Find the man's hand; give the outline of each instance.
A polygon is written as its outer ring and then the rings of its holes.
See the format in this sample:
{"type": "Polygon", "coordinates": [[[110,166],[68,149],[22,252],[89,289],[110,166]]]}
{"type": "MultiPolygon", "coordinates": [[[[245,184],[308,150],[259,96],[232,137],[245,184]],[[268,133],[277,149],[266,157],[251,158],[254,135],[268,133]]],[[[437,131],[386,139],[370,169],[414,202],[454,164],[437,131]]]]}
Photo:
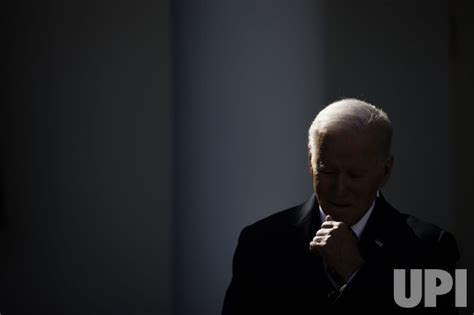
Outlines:
{"type": "Polygon", "coordinates": [[[353,273],[362,266],[364,262],[357,245],[357,239],[350,227],[343,222],[339,222],[335,221],[328,215],[325,222],[322,224],[321,229],[317,231],[316,235],[310,243],[310,250],[311,252],[320,254],[327,265],[346,281],[348,281],[353,273]]]}

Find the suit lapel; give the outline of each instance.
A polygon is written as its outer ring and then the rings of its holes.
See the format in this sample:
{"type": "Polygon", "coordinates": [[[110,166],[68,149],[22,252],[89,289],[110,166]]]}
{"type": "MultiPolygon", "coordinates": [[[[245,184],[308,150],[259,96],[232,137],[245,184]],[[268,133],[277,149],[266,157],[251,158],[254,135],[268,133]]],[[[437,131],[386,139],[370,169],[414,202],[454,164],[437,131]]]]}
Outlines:
{"type": "Polygon", "coordinates": [[[297,207],[291,220],[291,224],[297,229],[298,239],[309,247],[309,244],[312,239],[315,231],[320,227],[315,226],[315,219],[317,219],[317,224],[321,224],[319,221],[319,216],[316,216],[318,207],[318,203],[314,192],[311,197],[304,203],[297,207]]]}
{"type": "Polygon", "coordinates": [[[364,258],[366,258],[382,251],[388,242],[390,244],[392,236],[391,227],[397,224],[397,211],[387,203],[382,194],[380,194],[375,203],[374,209],[360,238],[359,243],[359,248],[364,258]]]}

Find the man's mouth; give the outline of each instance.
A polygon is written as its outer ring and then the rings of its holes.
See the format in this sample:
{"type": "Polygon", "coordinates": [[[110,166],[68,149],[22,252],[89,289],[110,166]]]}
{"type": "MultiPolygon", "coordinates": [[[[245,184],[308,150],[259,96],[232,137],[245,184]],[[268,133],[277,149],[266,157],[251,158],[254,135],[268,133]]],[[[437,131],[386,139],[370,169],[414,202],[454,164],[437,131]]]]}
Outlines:
{"type": "Polygon", "coordinates": [[[349,203],[345,203],[335,202],[330,201],[330,204],[334,205],[332,206],[341,207],[348,207],[352,204],[349,203]]]}

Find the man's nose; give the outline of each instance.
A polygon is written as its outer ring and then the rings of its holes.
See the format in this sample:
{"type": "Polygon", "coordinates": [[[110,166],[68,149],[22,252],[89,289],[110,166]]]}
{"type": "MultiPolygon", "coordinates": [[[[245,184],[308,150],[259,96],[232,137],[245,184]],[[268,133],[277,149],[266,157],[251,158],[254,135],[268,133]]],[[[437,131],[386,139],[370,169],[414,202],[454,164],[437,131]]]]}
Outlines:
{"type": "Polygon", "coordinates": [[[333,188],[337,196],[343,196],[346,194],[348,187],[349,183],[349,179],[347,175],[341,172],[337,174],[337,175],[334,182],[334,188],[333,188]]]}

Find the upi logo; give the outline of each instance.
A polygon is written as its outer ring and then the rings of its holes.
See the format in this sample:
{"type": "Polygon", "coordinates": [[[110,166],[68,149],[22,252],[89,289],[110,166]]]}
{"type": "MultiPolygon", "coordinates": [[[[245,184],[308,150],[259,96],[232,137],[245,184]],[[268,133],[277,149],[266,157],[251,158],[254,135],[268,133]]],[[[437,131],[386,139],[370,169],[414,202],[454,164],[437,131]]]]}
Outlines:
{"type": "MultiPolygon", "coordinates": [[[[455,287],[455,307],[467,307],[467,269],[457,269],[455,272],[455,282],[450,273],[444,270],[436,269],[424,269],[424,307],[436,307],[437,301],[437,296],[443,295],[449,293],[453,288],[453,283],[455,287]]],[[[404,308],[412,308],[417,306],[421,301],[423,293],[423,287],[422,278],[423,270],[419,269],[410,269],[410,297],[407,297],[406,290],[406,276],[405,269],[394,269],[394,299],[397,305],[404,308]]]]}

